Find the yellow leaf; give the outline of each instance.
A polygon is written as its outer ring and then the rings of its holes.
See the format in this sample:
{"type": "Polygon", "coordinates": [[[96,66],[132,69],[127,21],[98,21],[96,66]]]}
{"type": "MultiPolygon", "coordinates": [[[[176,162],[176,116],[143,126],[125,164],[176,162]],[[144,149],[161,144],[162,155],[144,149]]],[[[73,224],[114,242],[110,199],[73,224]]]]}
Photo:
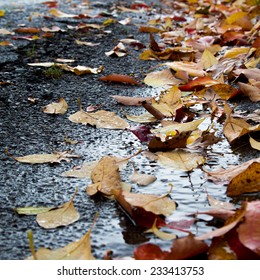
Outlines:
{"type": "Polygon", "coordinates": [[[257,141],[251,137],[250,136],[249,140],[251,147],[257,150],[260,150],[260,142],[257,141]]]}
{"type": "Polygon", "coordinates": [[[236,12],[229,16],[226,20],[227,23],[230,24],[231,24],[244,17],[248,15],[247,14],[246,12],[238,11],[240,12],[236,12]]]}
{"type": "Polygon", "coordinates": [[[5,10],[0,10],[0,17],[3,17],[5,14],[5,10]]]}
{"type": "Polygon", "coordinates": [[[177,150],[179,151],[163,152],[157,152],[158,157],[158,161],[160,165],[171,168],[179,170],[187,171],[191,171],[201,165],[205,163],[205,158],[199,154],[187,152],[188,151],[177,150]]]}
{"type": "Polygon", "coordinates": [[[181,80],[176,79],[173,75],[170,69],[164,69],[164,70],[152,72],[146,75],[145,80],[144,78],[144,83],[149,86],[156,87],[162,87],[166,88],[173,86],[171,85],[176,85],[181,82],[179,81],[181,80]]]}
{"type": "Polygon", "coordinates": [[[229,50],[226,51],[223,57],[228,58],[235,58],[240,55],[243,54],[249,54],[247,53],[251,50],[250,49],[249,47],[241,47],[237,48],[233,48],[229,50]]]}
{"type": "Polygon", "coordinates": [[[217,58],[207,49],[205,49],[202,55],[201,59],[201,63],[204,69],[210,68],[212,66],[217,64],[218,62],[217,58]]]}
{"type": "Polygon", "coordinates": [[[174,86],[170,88],[167,93],[163,94],[161,94],[158,101],[154,99],[152,101],[152,106],[156,109],[160,111],[163,115],[167,117],[171,117],[175,115],[176,114],[176,110],[182,107],[181,95],[182,95],[180,90],[179,90],[177,86],[174,86]]]}
{"type": "Polygon", "coordinates": [[[40,213],[48,212],[49,211],[54,208],[46,207],[19,207],[14,209],[15,211],[16,212],[21,215],[36,215],[40,213]]]}
{"type": "Polygon", "coordinates": [[[71,153],[64,151],[66,152],[58,152],[51,154],[34,154],[21,157],[14,157],[14,159],[20,162],[25,163],[35,164],[46,163],[59,163],[63,160],[70,162],[70,158],[78,158],[81,156],[70,154],[71,153]]]}
{"type": "Polygon", "coordinates": [[[157,219],[155,219],[154,224],[153,222],[152,228],[145,231],[145,233],[149,233],[151,232],[159,238],[163,240],[169,240],[176,239],[177,236],[173,234],[168,233],[160,231],[156,226],[157,219]]]}
{"type": "Polygon", "coordinates": [[[43,107],[42,110],[44,113],[53,114],[65,114],[68,108],[68,105],[66,101],[61,96],[58,101],[59,102],[54,102],[43,107]]]}
{"type": "Polygon", "coordinates": [[[80,214],[74,206],[73,202],[75,195],[77,191],[76,191],[71,200],[60,206],[56,209],[53,209],[47,212],[39,213],[36,218],[37,223],[42,227],[46,229],[50,229],[59,227],[60,226],[65,226],[75,222],[76,221],[80,218],[80,214]]]}
{"type": "Polygon", "coordinates": [[[93,113],[88,113],[82,110],[79,111],[69,116],[69,119],[71,122],[78,123],[86,125],[88,124],[94,126],[98,128],[117,129],[124,129],[128,127],[129,126],[127,122],[123,119],[118,116],[113,112],[111,112],[103,110],[97,111],[93,113]]]}
{"type": "MultiPolygon", "coordinates": [[[[48,249],[44,248],[40,248],[37,252],[33,251],[31,256],[26,259],[33,260],[86,260],[91,260],[95,259],[92,254],[91,251],[91,241],[90,236],[94,223],[93,223],[90,228],[88,232],[84,235],[83,234],[82,238],[63,247],[53,250],[48,249]]],[[[34,246],[30,246],[31,248],[34,246]]]]}
{"type": "Polygon", "coordinates": [[[253,163],[249,165],[246,169],[233,178],[229,184],[226,192],[228,196],[234,196],[246,193],[259,192],[260,190],[260,171],[259,173],[260,167],[260,163],[258,162],[253,162],[253,163]]]}

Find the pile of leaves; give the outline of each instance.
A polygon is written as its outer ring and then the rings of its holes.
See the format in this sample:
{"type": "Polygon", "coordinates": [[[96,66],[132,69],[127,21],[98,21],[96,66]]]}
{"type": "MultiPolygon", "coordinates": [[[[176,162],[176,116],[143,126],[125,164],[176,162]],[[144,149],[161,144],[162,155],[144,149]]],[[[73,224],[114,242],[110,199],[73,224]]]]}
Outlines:
{"type": "MultiPolygon", "coordinates": [[[[255,158],[240,165],[213,171],[206,170],[203,166],[207,161],[207,153],[211,146],[226,138],[231,147],[241,140],[253,149],[260,150],[260,143],[257,139],[260,130],[259,111],[247,116],[234,113],[235,104],[234,100],[243,98],[255,103],[260,101],[260,77],[259,0],[218,1],[213,3],[209,1],[186,0],[177,2],[164,0],[162,12],[145,24],[138,26],[138,32],[148,34],[150,43],[146,46],[136,39],[123,39],[111,50],[103,55],[120,58],[128,54],[128,48],[133,47],[139,51],[138,60],[152,60],[157,63],[156,71],[152,70],[141,81],[124,73],[112,73],[102,77],[103,66],[99,65],[95,68],[80,65],[71,67],[70,61],[31,62],[27,67],[56,67],[77,75],[94,74],[101,82],[122,83],[135,87],[143,86],[160,88],[160,96],[135,97],[112,95],[114,99],[123,106],[143,106],[143,113],[139,115],[126,114],[122,117],[113,112],[104,110],[96,106],[83,110],[80,105],[79,110],[68,117],[71,122],[100,128],[120,130],[135,134],[144,148],[129,158],[121,158],[114,156],[105,156],[94,162],[88,162],[81,166],[65,172],[61,176],[83,178],[91,178],[91,183],[86,188],[86,195],[91,197],[100,196],[115,200],[124,210],[136,225],[164,240],[173,240],[171,248],[164,250],[157,245],[148,243],[136,247],[131,257],[135,259],[188,259],[193,258],[222,259],[260,259],[260,201],[243,201],[238,205],[220,201],[207,194],[208,200],[212,210],[198,213],[189,213],[193,218],[186,220],[184,225],[167,221],[167,216],[178,210],[176,202],[170,198],[171,191],[160,196],[133,192],[131,185],[121,180],[121,170],[138,154],[155,161],[164,168],[168,168],[190,172],[200,167],[208,180],[226,187],[226,196],[233,197],[247,193],[256,193],[260,191],[260,158],[255,158]],[[194,235],[188,229],[201,214],[212,216],[222,221],[222,226],[201,236],[194,235]],[[176,237],[178,230],[187,235],[181,238],[176,237]]],[[[79,220],[79,214],[73,203],[77,190],[71,200],[55,208],[16,208],[19,214],[36,215],[38,225],[47,229],[68,225],[79,220]]],[[[90,229],[81,239],[61,248],[53,250],[42,248],[35,250],[32,236],[29,237],[32,259],[94,259],[91,250],[91,232],[94,222],[90,229]]],[[[18,162],[30,164],[59,163],[78,156],[66,151],[49,154],[41,154],[13,157],[18,162]]],[[[57,27],[47,28],[22,27],[12,31],[1,29],[1,35],[21,37],[16,34],[31,34],[22,37],[26,40],[39,40],[62,30],[57,27]]],[[[58,1],[48,1],[49,17],[81,19],[94,17],[87,14],[68,14],[58,9],[58,1]]],[[[149,13],[154,8],[143,3],[135,2],[128,7],[118,6],[113,8],[122,13],[149,13]]],[[[59,98],[58,102],[48,104],[41,110],[48,114],[65,114],[68,108],[65,98],[59,98]]],[[[156,175],[144,174],[135,170],[128,180],[143,187],[156,181],[156,175]]],[[[81,24],[71,29],[95,28],[102,31],[111,24],[129,24],[132,18],[128,17],[120,22],[113,18],[104,21],[103,25],[81,24]]],[[[90,42],[76,41],[80,44],[95,45],[90,42]]],[[[0,44],[10,46],[11,44],[7,39],[0,44]]],[[[105,259],[112,259],[111,255],[105,254],[105,259]]]]}

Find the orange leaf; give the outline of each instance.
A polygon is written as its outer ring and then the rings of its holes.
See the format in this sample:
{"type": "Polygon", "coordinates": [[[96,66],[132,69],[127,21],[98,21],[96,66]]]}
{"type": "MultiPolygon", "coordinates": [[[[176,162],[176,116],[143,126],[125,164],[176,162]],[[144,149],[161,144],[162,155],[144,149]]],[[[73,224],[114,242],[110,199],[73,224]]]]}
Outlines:
{"type": "Polygon", "coordinates": [[[109,75],[98,78],[100,79],[98,80],[111,82],[124,83],[136,85],[139,85],[139,83],[133,78],[131,76],[119,74],[111,74],[109,75]]]}
{"type": "Polygon", "coordinates": [[[204,77],[200,77],[190,81],[187,84],[179,86],[179,89],[183,91],[190,91],[196,89],[200,89],[206,86],[212,85],[219,84],[219,82],[215,80],[214,80],[210,77],[206,76],[204,77]]]}
{"type": "Polygon", "coordinates": [[[13,30],[18,33],[34,33],[34,34],[42,32],[40,31],[42,30],[38,28],[28,27],[23,27],[13,30]]]}

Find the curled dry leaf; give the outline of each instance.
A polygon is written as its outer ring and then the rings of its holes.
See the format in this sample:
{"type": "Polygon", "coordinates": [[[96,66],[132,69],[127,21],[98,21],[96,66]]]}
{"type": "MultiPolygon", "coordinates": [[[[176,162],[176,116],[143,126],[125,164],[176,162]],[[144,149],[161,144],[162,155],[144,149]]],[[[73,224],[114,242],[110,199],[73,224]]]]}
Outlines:
{"type": "Polygon", "coordinates": [[[172,62],[167,62],[163,65],[165,65],[175,71],[183,71],[187,72],[190,76],[198,77],[202,77],[206,75],[206,72],[199,67],[199,65],[193,62],[183,62],[176,61],[172,62]]]}
{"type": "Polygon", "coordinates": [[[36,164],[47,163],[59,163],[62,161],[70,162],[70,158],[80,158],[80,156],[73,154],[70,153],[66,151],[64,152],[56,152],[52,154],[34,154],[21,157],[14,157],[15,160],[22,163],[36,164]]]}
{"type": "Polygon", "coordinates": [[[255,149],[260,151],[260,142],[257,141],[251,137],[250,136],[249,140],[251,147],[255,149]]]}
{"type": "Polygon", "coordinates": [[[66,101],[61,96],[58,101],[59,102],[54,102],[43,107],[42,110],[44,113],[51,114],[65,114],[68,108],[68,105],[66,101]]]}
{"type": "Polygon", "coordinates": [[[248,96],[251,101],[254,102],[259,102],[260,100],[260,91],[259,87],[252,85],[239,82],[238,83],[239,87],[241,91],[242,91],[244,95],[248,96]]]}
{"type": "Polygon", "coordinates": [[[169,233],[161,231],[157,228],[156,223],[156,219],[152,227],[152,228],[149,229],[144,232],[147,233],[152,233],[159,238],[163,240],[171,240],[176,238],[177,236],[174,234],[169,233]]]}
{"type": "Polygon", "coordinates": [[[38,215],[36,214],[47,212],[53,209],[54,208],[46,207],[17,207],[19,208],[15,208],[14,210],[17,214],[22,215],[38,215]]]}
{"type": "Polygon", "coordinates": [[[122,42],[118,42],[120,43],[114,47],[111,51],[105,52],[106,56],[111,56],[122,57],[126,55],[127,55],[126,49],[123,43],[122,42]]]}
{"type": "Polygon", "coordinates": [[[95,259],[91,252],[91,241],[90,237],[91,233],[94,223],[90,227],[89,231],[78,240],[74,242],[70,243],[64,247],[59,248],[54,250],[52,250],[45,248],[39,248],[37,252],[33,251],[31,256],[26,259],[33,260],[91,260],[95,259]]]}
{"type": "Polygon", "coordinates": [[[76,193],[75,193],[70,201],[62,205],[55,209],[51,209],[50,211],[37,214],[36,220],[38,224],[42,227],[46,229],[56,228],[60,226],[65,226],[73,223],[79,219],[80,215],[76,208],[74,206],[73,201],[76,193]]]}
{"type": "Polygon", "coordinates": [[[77,112],[69,116],[69,120],[75,123],[78,123],[86,125],[88,124],[94,126],[98,128],[117,129],[124,129],[128,127],[128,123],[123,119],[118,116],[113,112],[102,110],[91,113],[86,112],[81,109],[77,112]]]}

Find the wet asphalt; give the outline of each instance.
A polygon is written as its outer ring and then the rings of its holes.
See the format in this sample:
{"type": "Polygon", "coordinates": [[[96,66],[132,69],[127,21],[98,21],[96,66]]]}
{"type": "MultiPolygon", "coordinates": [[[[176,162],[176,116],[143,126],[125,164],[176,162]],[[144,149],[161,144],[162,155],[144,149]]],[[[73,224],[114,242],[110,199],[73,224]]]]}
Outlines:
{"type": "MultiPolygon", "coordinates": [[[[94,256],[101,259],[107,250],[112,250],[115,257],[131,256],[137,245],[149,241],[167,247],[170,243],[159,241],[151,235],[145,234],[141,228],[135,226],[115,202],[104,198],[90,199],[84,191],[91,180],[61,177],[62,173],[85,162],[99,159],[103,156],[110,155],[130,156],[144,145],[129,131],[101,129],[69,122],[68,117],[79,109],[78,99],[84,109],[91,105],[101,105],[102,109],[112,111],[123,117],[125,112],[132,114],[143,112],[142,108],[122,107],[110,97],[111,95],[144,96],[155,94],[154,90],[144,85],[138,86],[105,83],[98,80],[100,76],[113,73],[130,74],[141,80],[149,69],[159,63],[155,61],[144,61],[137,59],[141,51],[128,46],[128,55],[121,58],[105,56],[105,52],[110,50],[123,38],[135,38],[147,46],[149,38],[148,34],[138,32],[138,25],[147,21],[155,16],[157,4],[152,12],[132,14],[124,13],[115,13],[112,8],[116,1],[105,1],[91,6],[95,9],[104,12],[102,17],[81,20],[52,18],[33,15],[30,23],[28,20],[34,11],[48,15],[48,8],[41,4],[33,6],[6,7],[6,16],[0,19],[0,28],[14,29],[23,24],[39,27],[56,25],[64,29],[53,37],[32,41],[18,39],[13,41],[14,47],[0,47],[0,81],[8,82],[0,87],[0,241],[0,259],[23,259],[30,254],[26,231],[33,230],[35,247],[58,248],[78,239],[89,229],[97,211],[100,215],[91,235],[94,256]],[[34,216],[19,215],[13,210],[18,207],[35,206],[58,206],[70,200],[77,187],[79,190],[73,202],[80,213],[80,219],[71,225],[51,230],[46,230],[38,226],[34,216]],[[41,61],[52,61],[57,58],[74,58],[78,64],[93,67],[105,66],[103,72],[97,75],[86,75],[78,76],[72,73],[65,72],[57,79],[45,77],[43,68],[27,66],[30,62],[41,61]],[[37,153],[49,153],[70,150],[82,157],[58,164],[22,164],[14,160],[10,155],[19,156],[37,153]],[[105,28],[106,32],[95,29],[81,31],[69,30],[68,25],[74,26],[81,22],[100,24],[112,16],[119,20],[130,16],[134,18],[131,25],[111,24],[105,28]],[[42,113],[42,107],[52,102],[56,102],[62,96],[70,107],[65,115],[50,115],[42,113]],[[100,44],[95,47],[81,46],[75,45],[75,38],[100,44]],[[66,143],[65,137],[78,141],[76,145],[66,143]]],[[[133,191],[161,194],[167,191],[172,178],[168,176],[184,176],[175,182],[184,189],[175,196],[183,213],[196,209],[203,209],[207,207],[204,191],[202,174],[198,170],[192,177],[192,183],[181,173],[165,172],[152,162],[138,156],[135,161],[139,169],[144,172],[158,175],[159,179],[156,184],[144,191],[133,185],[133,191]],[[189,199],[186,208],[181,206],[181,201],[189,199]]],[[[225,158],[224,166],[259,156],[258,152],[245,148],[232,149],[224,147],[222,151],[216,151],[218,159],[211,158],[217,166],[225,158]]],[[[257,108],[257,104],[242,103],[241,110],[253,111],[257,108]]],[[[122,173],[122,180],[126,180],[133,169],[129,165],[122,173]]],[[[70,6],[62,4],[58,9],[74,13],[81,10],[71,10],[70,6]]],[[[206,228],[197,224],[193,229],[195,233],[203,232],[206,228]]],[[[224,199],[223,190],[217,190],[215,194],[224,199]]]]}

